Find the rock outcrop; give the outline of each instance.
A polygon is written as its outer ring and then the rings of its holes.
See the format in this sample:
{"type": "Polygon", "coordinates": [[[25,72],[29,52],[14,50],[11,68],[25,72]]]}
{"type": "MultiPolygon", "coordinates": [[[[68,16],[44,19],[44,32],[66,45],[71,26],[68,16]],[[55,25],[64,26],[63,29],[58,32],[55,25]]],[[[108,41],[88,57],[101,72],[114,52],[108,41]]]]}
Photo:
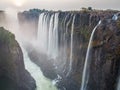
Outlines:
{"type": "Polygon", "coordinates": [[[24,62],[23,59],[23,55],[21,49],[19,45],[15,39],[15,36],[11,33],[8,31],[7,31],[2,27],[0,27],[0,89],[3,90],[35,90],[36,87],[35,82],[34,80],[28,72],[28,71],[25,70],[24,62]]]}

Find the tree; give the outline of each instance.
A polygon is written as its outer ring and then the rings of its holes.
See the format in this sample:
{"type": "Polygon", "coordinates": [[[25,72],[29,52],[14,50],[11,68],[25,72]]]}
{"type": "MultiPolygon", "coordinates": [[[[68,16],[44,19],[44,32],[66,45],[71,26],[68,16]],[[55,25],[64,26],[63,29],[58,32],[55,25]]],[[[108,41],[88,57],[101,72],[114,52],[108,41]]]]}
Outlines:
{"type": "Polygon", "coordinates": [[[88,10],[92,11],[92,7],[88,7],[88,10]]]}

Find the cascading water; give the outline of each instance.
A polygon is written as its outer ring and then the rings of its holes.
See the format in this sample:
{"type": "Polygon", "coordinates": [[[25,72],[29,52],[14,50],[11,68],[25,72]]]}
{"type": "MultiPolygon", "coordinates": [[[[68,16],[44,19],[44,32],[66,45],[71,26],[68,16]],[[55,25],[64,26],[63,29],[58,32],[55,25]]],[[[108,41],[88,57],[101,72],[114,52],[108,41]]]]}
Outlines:
{"type": "MultiPolygon", "coordinates": [[[[73,38],[74,24],[76,15],[72,14],[68,14],[66,15],[64,20],[60,23],[63,23],[63,27],[62,29],[66,31],[62,31],[65,33],[63,33],[58,36],[58,32],[59,32],[58,28],[59,18],[59,14],[58,12],[54,13],[48,13],[47,15],[47,12],[44,12],[40,14],[39,19],[38,31],[38,35],[37,42],[39,43],[40,49],[44,50],[46,54],[47,54],[49,58],[53,58],[54,60],[57,56],[61,55],[61,59],[64,59],[64,61],[65,62],[61,63],[62,61],[59,63],[63,64],[61,66],[65,66],[67,58],[66,52],[67,46],[67,40],[66,36],[68,33],[68,24],[69,26],[71,22],[71,28],[70,43],[70,48],[69,63],[69,69],[67,66],[66,70],[67,69],[66,77],[67,76],[71,73],[72,69],[73,55],[73,38]],[[61,38],[60,46],[61,45],[62,45],[62,49],[61,51],[58,44],[58,40],[61,38]],[[69,20],[67,19],[70,18],[69,20]]],[[[55,67],[57,68],[56,64],[55,67]]],[[[64,70],[65,72],[65,67],[64,70]]],[[[61,68],[63,67],[59,67],[61,68]]]]}
{"type": "Polygon", "coordinates": [[[91,44],[93,39],[93,36],[97,28],[101,23],[101,20],[100,20],[93,30],[89,41],[87,52],[85,60],[84,68],[83,72],[82,79],[81,89],[79,90],[87,90],[87,86],[89,79],[89,68],[91,60],[89,60],[89,56],[91,48],[91,44]]]}
{"type": "Polygon", "coordinates": [[[54,18],[54,22],[53,35],[53,46],[52,50],[54,50],[53,55],[54,59],[58,54],[58,17],[59,13],[56,13],[54,18]]]}
{"type": "MultiPolygon", "coordinates": [[[[66,36],[67,37],[66,35],[68,34],[68,26],[72,20],[72,18],[70,18],[66,24],[65,29],[65,33],[64,46],[64,57],[66,57],[65,59],[64,66],[66,66],[67,62],[67,56],[66,53],[68,45],[67,40],[66,36]]],[[[70,14],[70,17],[74,16],[72,15],[74,14],[70,14]]],[[[68,73],[65,75],[68,76],[70,74],[68,73]]],[[[65,71],[66,67],[65,69],[64,67],[64,73],[65,71]]],[[[68,15],[68,17],[69,17],[69,16],[68,15]]]]}
{"type": "Polygon", "coordinates": [[[48,55],[51,55],[53,47],[53,44],[52,46],[53,42],[52,38],[53,30],[54,24],[53,26],[54,20],[54,14],[52,14],[50,18],[50,24],[48,30],[49,30],[48,33],[48,55]]]}
{"type": "Polygon", "coordinates": [[[70,53],[70,57],[69,70],[67,74],[67,77],[72,71],[71,72],[72,68],[73,56],[73,37],[74,31],[73,33],[74,29],[74,25],[75,19],[75,14],[73,17],[71,32],[71,42],[70,46],[71,50],[70,53]]]}
{"type": "Polygon", "coordinates": [[[38,29],[39,27],[38,32],[38,36],[37,40],[38,38],[38,43],[40,43],[39,46],[40,44],[40,49],[44,49],[41,51],[47,51],[47,37],[46,39],[47,35],[47,30],[46,26],[47,28],[46,24],[47,26],[46,22],[47,24],[46,17],[46,13],[41,13],[43,14],[40,14],[39,19],[39,23],[38,27],[39,25],[38,29]]]}
{"type": "Polygon", "coordinates": [[[118,18],[118,14],[114,14],[112,18],[112,20],[115,20],[115,22],[118,18]]]}
{"type": "Polygon", "coordinates": [[[45,53],[49,55],[50,57],[55,58],[58,54],[58,19],[59,13],[55,13],[51,15],[46,13],[47,12],[40,14],[39,19],[38,32],[38,36],[37,40],[39,43],[41,50],[42,48],[44,52],[45,50],[45,53]]]}
{"type": "MultiPolygon", "coordinates": [[[[67,37],[66,39],[68,32],[68,25],[70,24],[71,18],[67,21],[69,22],[66,21],[69,17],[71,14],[67,14],[69,15],[66,15],[64,22],[64,27],[63,25],[64,30],[64,34],[63,38],[64,36],[63,41],[64,45],[63,46],[63,53],[62,57],[64,55],[63,59],[64,61],[63,66],[67,65],[66,64],[67,62],[67,54],[66,53],[68,44],[67,41],[67,37]],[[66,22],[67,22],[67,23],[66,24],[66,22]]],[[[66,69],[64,66],[64,68],[63,72],[65,72],[65,68],[66,69]]]]}

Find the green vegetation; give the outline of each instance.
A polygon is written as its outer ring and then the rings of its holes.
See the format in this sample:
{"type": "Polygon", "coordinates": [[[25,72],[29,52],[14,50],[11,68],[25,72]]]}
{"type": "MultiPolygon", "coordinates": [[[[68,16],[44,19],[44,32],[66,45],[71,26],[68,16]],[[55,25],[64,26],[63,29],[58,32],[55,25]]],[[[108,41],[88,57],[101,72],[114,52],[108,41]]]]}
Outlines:
{"type": "Polygon", "coordinates": [[[10,32],[6,30],[2,27],[0,27],[0,43],[4,43],[10,45],[14,45],[15,40],[15,36],[10,32]]]}
{"type": "Polygon", "coordinates": [[[81,8],[83,13],[87,13],[88,12],[93,11],[92,7],[88,7],[88,8],[83,7],[81,8]]]}
{"type": "Polygon", "coordinates": [[[88,7],[88,10],[92,11],[93,10],[92,7],[88,7]]]}

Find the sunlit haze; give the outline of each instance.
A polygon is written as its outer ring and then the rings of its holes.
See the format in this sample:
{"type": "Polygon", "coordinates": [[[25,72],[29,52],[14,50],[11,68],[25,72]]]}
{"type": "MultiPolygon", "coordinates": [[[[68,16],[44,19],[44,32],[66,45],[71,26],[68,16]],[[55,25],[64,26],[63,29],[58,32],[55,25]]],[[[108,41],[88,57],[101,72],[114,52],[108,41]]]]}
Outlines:
{"type": "Polygon", "coordinates": [[[22,10],[23,9],[37,8],[41,9],[56,10],[80,10],[82,6],[83,7],[88,7],[90,6],[97,9],[115,9],[119,10],[120,8],[120,4],[119,6],[120,0],[0,0],[0,9],[5,10],[7,8],[17,8],[22,10]]]}
{"type": "Polygon", "coordinates": [[[24,0],[12,0],[14,4],[15,5],[19,7],[20,7],[24,4],[24,0]]]}

